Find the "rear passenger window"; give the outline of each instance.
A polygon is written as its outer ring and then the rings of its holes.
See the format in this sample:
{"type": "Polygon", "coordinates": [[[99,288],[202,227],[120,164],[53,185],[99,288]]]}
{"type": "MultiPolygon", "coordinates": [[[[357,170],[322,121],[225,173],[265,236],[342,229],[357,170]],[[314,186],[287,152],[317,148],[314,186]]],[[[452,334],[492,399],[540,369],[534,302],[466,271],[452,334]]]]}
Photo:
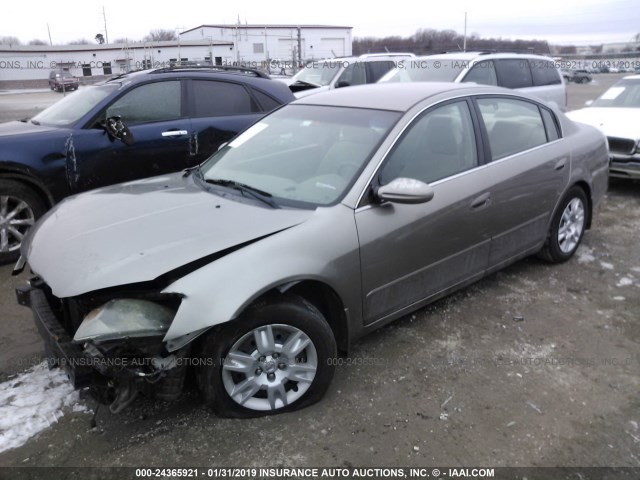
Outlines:
{"type": "Polygon", "coordinates": [[[521,88],[530,87],[533,85],[531,72],[527,59],[499,59],[495,61],[495,67],[497,71],[498,81],[500,86],[508,88],[521,88]]]}
{"type": "Polygon", "coordinates": [[[192,83],[193,94],[195,99],[194,106],[194,117],[222,116],[249,114],[260,110],[243,86],[233,83],[203,80],[193,80],[192,83]]]}
{"type": "Polygon", "coordinates": [[[554,115],[549,111],[543,108],[541,110],[544,123],[547,134],[547,138],[549,142],[556,140],[560,137],[558,125],[554,115]]]}
{"type": "Polygon", "coordinates": [[[493,85],[497,85],[497,79],[495,69],[493,62],[489,60],[480,62],[473,66],[463,80],[463,82],[471,82],[479,84],[493,85]]]}
{"type": "Polygon", "coordinates": [[[477,101],[488,135],[493,160],[503,158],[538,146],[547,142],[547,136],[544,123],[537,105],[526,101],[503,98],[482,98],[477,101]]]}
{"type": "Polygon", "coordinates": [[[529,59],[533,80],[534,86],[544,86],[548,85],[561,84],[562,80],[559,73],[552,62],[547,60],[535,60],[529,59]]]}
{"type": "Polygon", "coordinates": [[[269,112],[275,109],[281,105],[278,101],[274,100],[273,98],[258,90],[252,89],[253,92],[258,101],[265,112],[269,112]]]}

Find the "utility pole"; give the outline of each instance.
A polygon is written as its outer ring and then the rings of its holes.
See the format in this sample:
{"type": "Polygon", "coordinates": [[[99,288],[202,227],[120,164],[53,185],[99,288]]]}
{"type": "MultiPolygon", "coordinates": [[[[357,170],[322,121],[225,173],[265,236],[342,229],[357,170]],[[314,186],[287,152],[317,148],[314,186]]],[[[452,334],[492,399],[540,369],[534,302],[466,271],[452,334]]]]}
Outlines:
{"type": "Polygon", "coordinates": [[[297,71],[299,67],[302,63],[302,54],[301,45],[302,47],[301,40],[301,29],[298,25],[297,30],[297,46],[298,52],[297,65],[295,71],[297,71]]]}
{"type": "Polygon", "coordinates": [[[103,16],[104,24],[105,36],[105,40],[106,44],[109,44],[108,34],[107,29],[106,16],[104,6],[103,7],[103,16]]]}
{"type": "Polygon", "coordinates": [[[465,10],[464,31],[463,50],[463,52],[466,52],[467,33],[467,13],[465,10]]]}
{"type": "Polygon", "coordinates": [[[51,47],[52,45],[52,40],[50,30],[49,24],[47,23],[48,34],[50,42],[51,47]]]}

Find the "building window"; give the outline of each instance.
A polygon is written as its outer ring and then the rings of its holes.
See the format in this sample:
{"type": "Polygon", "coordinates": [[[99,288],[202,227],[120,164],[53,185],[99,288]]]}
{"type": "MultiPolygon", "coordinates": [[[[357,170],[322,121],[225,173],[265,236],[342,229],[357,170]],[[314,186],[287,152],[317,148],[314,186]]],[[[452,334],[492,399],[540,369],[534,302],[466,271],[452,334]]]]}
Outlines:
{"type": "Polygon", "coordinates": [[[103,71],[104,75],[111,75],[112,73],[111,63],[109,62],[104,62],[102,63],[103,67],[103,71]]]}
{"type": "Polygon", "coordinates": [[[83,76],[92,76],[91,64],[83,64],[82,66],[83,76]]]}
{"type": "Polygon", "coordinates": [[[264,44],[262,43],[254,43],[253,46],[253,53],[257,54],[262,53],[264,53],[264,44]]]}

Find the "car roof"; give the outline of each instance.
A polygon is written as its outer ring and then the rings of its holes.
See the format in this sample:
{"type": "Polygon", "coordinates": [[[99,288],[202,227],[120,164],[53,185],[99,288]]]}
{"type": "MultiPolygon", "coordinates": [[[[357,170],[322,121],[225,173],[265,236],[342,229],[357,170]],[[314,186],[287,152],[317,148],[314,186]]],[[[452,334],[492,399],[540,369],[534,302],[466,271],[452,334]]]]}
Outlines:
{"type": "Polygon", "coordinates": [[[346,88],[341,88],[309,96],[296,100],[291,104],[306,105],[339,106],[358,108],[367,108],[405,112],[419,102],[434,95],[450,92],[471,93],[481,91],[485,93],[504,93],[513,94],[513,91],[501,88],[467,83],[415,82],[408,83],[392,83],[363,85],[346,88]]]}
{"type": "Polygon", "coordinates": [[[287,102],[295,98],[287,86],[282,82],[274,80],[263,72],[256,72],[251,69],[247,69],[231,67],[227,68],[218,68],[214,67],[208,68],[202,68],[187,67],[183,68],[167,68],[133,71],[111,77],[104,83],[119,82],[131,82],[134,84],[156,79],[171,78],[196,78],[234,81],[247,84],[265,91],[272,95],[276,95],[281,101],[287,102]]]}
{"type": "Polygon", "coordinates": [[[452,59],[464,61],[469,61],[481,58],[504,58],[508,59],[517,58],[533,58],[553,60],[552,58],[545,56],[531,53],[503,52],[496,52],[477,51],[473,52],[450,52],[432,55],[418,57],[419,60],[432,59],[436,60],[439,59],[452,59]]]}
{"type": "Polygon", "coordinates": [[[325,58],[312,61],[315,64],[324,63],[348,64],[352,62],[371,62],[389,60],[408,60],[416,57],[414,56],[416,55],[404,53],[386,53],[382,54],[364,54],[360,56],[335,57],[331,58],[325,58]]]}

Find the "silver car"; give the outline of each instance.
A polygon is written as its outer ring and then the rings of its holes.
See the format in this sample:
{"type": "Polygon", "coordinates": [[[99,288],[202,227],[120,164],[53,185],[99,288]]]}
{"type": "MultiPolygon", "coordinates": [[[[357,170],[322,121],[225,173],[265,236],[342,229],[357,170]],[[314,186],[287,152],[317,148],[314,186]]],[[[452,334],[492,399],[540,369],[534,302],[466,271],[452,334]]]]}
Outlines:
{"type": "Polygon", "coordinates": [[[194,369],[205,400],[221,415],[244,417],[294,410],[320,400],[330,384],[338,358],[359,337],[528,255],[537,254],[551,262],[564,262],[574,254],[608,186],[608,156],[605,138],[596,128],[571,122],[564,115],[532,97],[506,89],[465,84],[416,83],[361,86],[315,95],[293,102],[257,122],[200,166],[183,172],[104,188],[69,198],[46,214],[24,241],[18,272],[28,263],[37,276],[17,292],[20,303],[30,306],[45,342],[51,364],[65,366],[76,387],[91,385],[116,413],[142,392],[168,399],[179,397],[187,371],[194,369]]]}

